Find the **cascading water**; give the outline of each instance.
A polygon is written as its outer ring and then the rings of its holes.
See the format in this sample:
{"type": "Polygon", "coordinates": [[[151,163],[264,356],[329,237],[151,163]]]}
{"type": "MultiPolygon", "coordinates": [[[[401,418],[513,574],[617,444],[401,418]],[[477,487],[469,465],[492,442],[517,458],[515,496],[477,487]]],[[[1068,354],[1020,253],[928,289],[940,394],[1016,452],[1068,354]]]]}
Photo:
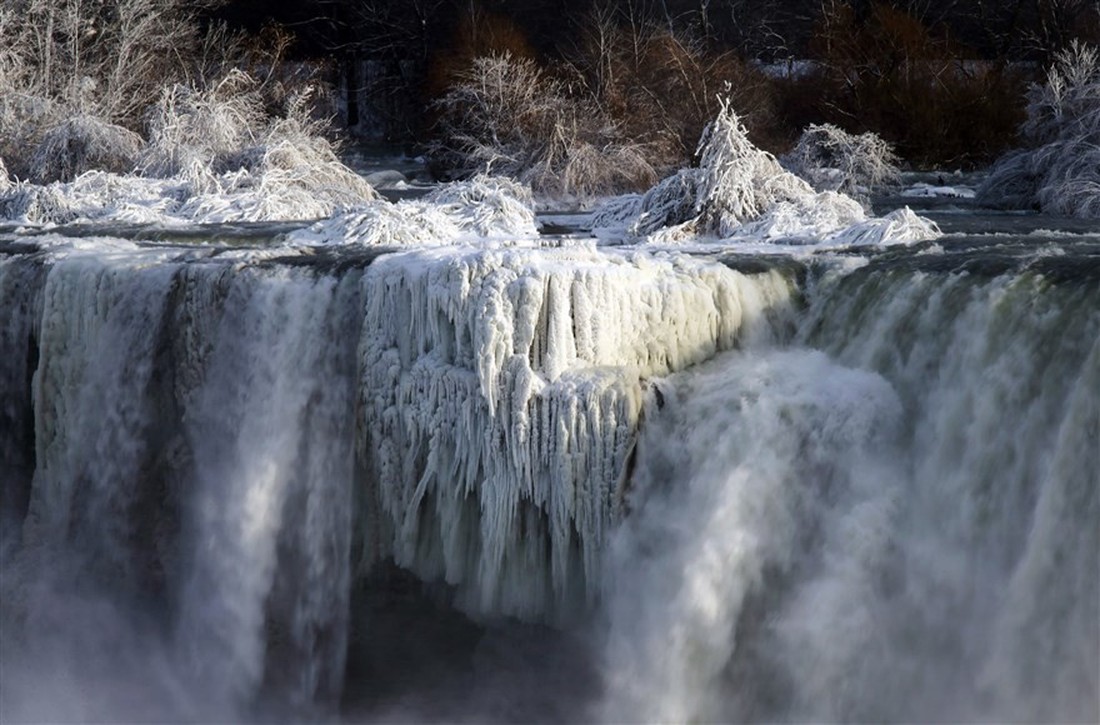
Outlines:
{"type": "Polygon", "coordinates": [[[677,255],[564,247],[384,251],[235,250],[49,239],[0,244],[0,628],[0,719],[8,720],[326,718],[373,682],[354,679],[362,651],[394,640],[364,594],[381,566],[399,567],[435,593],[407,607],[396,642],[457,619],[440,641],[482,638],[470,657],[439,649],[441,672],[459,671],[448,688],[429,678],[405,700],[441,702],[431,709],[354,711],[353,717],[653,720],[1096,720],[1100,715],[1100,278],[1094,250],[1023,259],[984,249],[953,256],[931,246],[863,259],[827,258],[804,265],[754,257],[717,262],[677,255]],[[599,673],[601,686],[570,684],[564,672],[599,673]]]}
{"type": "Polygon", "coordinates": [[[885,260],[853,271],[847,266],[829,266],[809,288],[810,305],[796,337],[797,347],[818,347],[830,353],[754,350],[732,354],[659,384],[665,406],[639,441],[638,511],[621,526],[611,550],[604,663],[610,688],[598,714],[612,721],[1096,721],[1100,704],[1100,279],[1095,259],[1083,258],[1075,265],[1004,265],[994,272],[955,271],[933,252],[928,259],[885,260]]]}

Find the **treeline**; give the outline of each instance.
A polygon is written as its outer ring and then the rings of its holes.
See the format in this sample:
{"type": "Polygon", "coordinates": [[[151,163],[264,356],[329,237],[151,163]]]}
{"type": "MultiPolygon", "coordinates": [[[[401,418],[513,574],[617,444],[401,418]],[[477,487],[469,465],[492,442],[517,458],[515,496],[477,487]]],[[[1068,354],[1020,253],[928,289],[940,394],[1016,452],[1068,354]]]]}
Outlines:
{"type": "Polygon", "coordinates": [[[670,125],[678,126],[675,143],[689,148],[714,107],[714,88],[729,80],[756,141],[773,150],[784,150],[809,123],[833,123],[854,132],[875,131],[895,144],[903,158],[918,165],[986,163],[1012,144],[1023,112],[1023,91],[1035,72],[1073,39],[1100,40],[1100,4],[1092,0],[958,0],[946,3],[927,0],[791,0],[782,3],[745,0],[318,0],[302,3],[235,0],[213,11],[211,18],[257,31],[263,23],[278,22],[299,38],[293,52],[302,57],[332,59],[348,125],[395,142],[425,142],[437,131],[436,101],[481,56],[505,54],[532,62],[579,93],[589,93],[619,125],[638,126],[637,113],[672,112],[679,118],[661,118],[662,128],[638,129],[628,137],[639,139],[646,129],[667,139],[670,125]],[[641,103],[647,97],[667,103],[641,103]]]}
{"type": "Polygon", "coordinates": [[[244,28],[277,21],[299,38],[294,50],[300,57],[332,59],[348,126],[393,142],[424,143],[439,136],[440,98],[472,69],[475,58],[503,54],[535,64],[566,95],[594,105],[617,128],[616,139],[661,146],[661,158],[682,163],[716,106],[716,92],[729,81],[738,112],[746,119],[755,142],[774,151],[785,151],[809,123],[832,123],[853,132],[874,131],[895,144],[902,159],[919,166],[985,164],[1014,143],[1023,114],[1024,90],[1053,56],[1075,39],[1100,41],[1100,4],[1093,0],[791,0],[782,3],[753,0],[319,0],[303,4],[237,0],[217,9],[210,17],[244,28]]]}
{"type": "Polygon", "coordinates": [[[1044,65],[1075,38],[1095,41],[1100,33],[1100,9],[1094,0],[890,0],[882,3],[876,0],[786,0],[780,3],[755,0],[475,0],[312,0],[304,2],[257,0],[229,0],[211,14],[234,25],[258,27],[270,21],[290,27],[301,37],[301,53],[344,51],[373,56],[392,55],[429,57],[436,49],[454,45],[461,18],[481,11],[510,21],[542,55],[560,54],[572,44],[573,37],[592,14],[617,14],[636,24],[656,23],[687,31],[713,45],[746,57],[769,61],[812,56],[817,25],[846,5],[860,21],[869,19],[879,4],[908,15],[919,23],[966,46],[972,58],[1036,61],[1044,65]]]}

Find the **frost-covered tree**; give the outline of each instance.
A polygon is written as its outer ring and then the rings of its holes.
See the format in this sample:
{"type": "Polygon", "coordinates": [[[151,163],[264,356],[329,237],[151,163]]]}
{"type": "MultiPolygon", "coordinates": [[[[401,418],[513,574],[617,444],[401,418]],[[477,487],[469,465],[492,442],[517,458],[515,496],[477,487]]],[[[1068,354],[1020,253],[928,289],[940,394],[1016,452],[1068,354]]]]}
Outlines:
{"type": "Polygon", "coordinates": [[[979,202],[1009,208],[1036,208],[1046,212],[1088,218],[1100,218],[1100,49],[1075,42],[1055,58],[1044,84],[1031,86],[1028,96],[1028,117],[1022,129],[1030,147],[1010,153],[997,162],[978,193],[979,202]]]}
{"type": "Polygon", "coordinates": [[[16,176],[36,178],[69,178],[97,158],[111,167],[134,153],[134,136],[120,127],[138,128],[145,108],[163,85],[186,74],[186,60],[194,55],[199,36],[195,13],[210,3],[179,0],[6,0],[0,7],[0,152],[6,155],[16,176]]]}
{"type": "Polygon", "coordinates": [[[890,144],[875,133],[851,134],[832,124],[812,124],[804,130],[793,150],[782,159],[784,166],[808,181],[818,191],[837,191],[859,197],[876,188],[897,182],[898,176],[897,158],[890,144]]]}

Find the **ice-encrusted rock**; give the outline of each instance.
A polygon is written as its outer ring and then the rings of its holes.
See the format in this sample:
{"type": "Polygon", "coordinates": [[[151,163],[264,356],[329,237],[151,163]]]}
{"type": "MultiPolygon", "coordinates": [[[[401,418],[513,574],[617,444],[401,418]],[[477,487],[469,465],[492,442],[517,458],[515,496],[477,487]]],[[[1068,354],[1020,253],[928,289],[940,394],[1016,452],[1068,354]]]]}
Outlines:
{"type": "Polygon", "coordinates": [[[370,463],[383,530],[373,556],[392,554],[397,563],[426,579],[442,579],[455,586],[460,604],[468,613],[554,620],[591,604],[597,593],[601,552],[606,532],[619,515],[629,460],[644,403],[647,380],[701,362],[765,325],[769,313],[788,304],[790,284],[777,273],[751,279],[720,265],[685,258],[606,254],[593,249],[417,250],[375,260],[365,277],[367,311],[361,347],[366,358],[361,392],[365,455],[370,463]]]}

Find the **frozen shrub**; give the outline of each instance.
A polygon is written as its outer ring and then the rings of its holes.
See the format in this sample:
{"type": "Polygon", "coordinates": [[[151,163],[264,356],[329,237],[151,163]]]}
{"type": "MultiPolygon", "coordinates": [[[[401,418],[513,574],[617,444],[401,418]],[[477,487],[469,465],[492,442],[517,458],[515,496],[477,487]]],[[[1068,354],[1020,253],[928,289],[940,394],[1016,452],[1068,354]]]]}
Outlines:
{"type": "Polygon", "coordinates": [[[699,212],[699,231],[724,237],[743,222],[757,217],[780,201],[794,201],[814,194],[808,184],[782,168],[774,156],[757,148],[749,141],[746,130],[729,103],[723,102],[717,117],[703,134],[698,152],[701,170],[696,204],[699,212]]]}
{"type": "Polygon", "coordinates": [[[755,220],[780,202],[798,202],[815,196],[807,183],[782,168],[775,157],[751,144],[742,123],[727,101],[723,100],[717,118],[704,130],[697,153],[699,167],[682,170],[662,181],[643,195],[636,218],[628,226],[632,235],[643,236],[674,226],[680,234],[727,238],[745,222],[755,220]]]}
{"type": "Polygon", "coordinates": [[[863,195],[876,188],[895,183],[898,177],[897,159],[890,144],[874,133],[851,134],[831,124],[812,124],[804,130],[795,147],[783,160],[784,166],[807,181],[818,191],[838,191],[851,195],[863,195]]]}
{"type": "Polygon", "coordinates": [[[699,167],[682,170],[665,179],[646,192],[637,203],[632,201],[612,211],[603,210],[594,215],[598,220],[611,221],[629,207],[636,209],[635,217],[626,224],[631,235],[645,236],[673,226],[685,234],[727,237],[745,222],[754,220],[780,202],[792,202],[815,196],[808,184],[782,168],[774,156],[755,147],[748,139],[745,128],[727,101],[722,100],[717,118],[704,130],[697,152],[699,167]]]}
{"type": "Polygon", "coordinates": [[[851,243],[892,243],[939,235],[934,226],[910,213],[868,221],[862,206],[850,197],[835,191],[815,192],[808,183],[783,168],[773,155],[755,147],[747,138],[746,130],[726,100],[721,101],[719,114],[703,134],[698,151],[699,167],[684,169],[660,182],[642,196],[627,196],[609,201],[593,215],[593,227],[623,231],[629,236],[663,244],[702,237],[738,241],[781,241],[785,243],[810,243],[838,239],[845,244],[843,234],[852,233],[851,243]]]}
{"type": "Polygon", "coordinates": [[[351,243],[366,246],[390,246],[399,247],[422,246],[442,246],[452,243],[461,233],[456,223],[438,207],[418,201],[392,204],[384,200],[379,200],[319,222],[308,228],[293,233],[290,238],[292,243],[311,245],[351,243]]]}
{"type": "Polygon", "coordinates": [[[461,230],[481,236],[535,236],[538,232],[532,193],[529,187],[507,178],[479,175],[467,181],[452,182],[433,191],[424,198],[424,202],[437,206],[454,221],[461,230]]]}
{"type": "Polygon", "coordinates": [[[148,177],[180,179],[189,185],[189,195],[179,212],[186,218],[203,222],[314,219],[331,215],[337,208],[355,206],[378,198],[370,184],[340,161],[331,143],[309,117],[309,91],[287,96],[283,116],[268,117],[253,79],[241,72],[232,72],[205,91],[178,85],[166,90],[150,117],[150,142],[137,167],[148,177]]]}
{"type": "Polygon", "coordinates": [[[1065,51],[1057,55],[1054,63],[1047,73],[1046,82],[1042,85],[1033,85],[1028,92],[1027,118],[1021,129],[1028,139],[1037,143],[1044,143],[1100,133],[1100,49],[1074,41],[1065,51]]]}
{"type": "Polygon", "coordinates": [[[625,228],[640,216],[643,209],[643,198],[641,194],[633,193],[610,198],[601,203],[592,213],[592,227],[598,229],[604,229],[625,228]]]}
{"type": "Polygon", "coordinates": [[[54,181],[70,181],[89,170],[99,170],[117,173],[125,173],[132,170],[143,145],[143,140],[138,134],[90,115],[78,115],[65,120],[46,131],[30,161],[30,178],[39,183],[48,183],[54,181]]]}
{"type": "Polygon", "coordinates": [[[394,204],[378,201],[354,208],[292,235],[291,241],[304,244],[351,243],[370,246],[438,246],[485,237],[516,239],[538,236],[530,188],[504,177],[477,176],[472,179],[443,185],[421,199],[394,204]]]}
{"type": "Polygon", "coordinates": [[[828,237],[840,230],[865,222],[865,214],[862,206],[852,198],[837,192],[826,191],[810,196],[788,201],[781,201],[755,220],[744,224],[734,233],[734,237],[754,241],[782,241],[786,243],[812,243],[828,237]]]}
{"type": "Polygon", "coordinates": [[[8,175],[7,169],[2,156],[0,156],[0,193],[8,191],[11,187],[12,183],[8,175]]]}
{"type": "Polygon", "coordinates": [[[655,232],[660,229],[685,223],[692,219],[698,212],[697,202],[701,172],[699,168],[681,170],[663,180],[647,191],[642,196],[636,212],[636,218],[630,221],[629,228],[632,234],[642,236],[655,232]]]}
{"type": "Polygon", "coordinates": [[[530,185],[536,193],[548,196],[573,196],[583,198],[646,186],[658,177],[642,146],[619,137],[615,126],[589,99],[571,94],[565,84],[543,71],[534,61],[505,54],[475,58],[468,68],[457,74],[454,82],[436,104],[440,112],[439,138],[431,152],[435,164],[457,179],[479,173],[510,176],[530,185]]]}
{"type": "Polygon", "coordinates": [[[657,173],[644,147],[638,144],[622,143],[609,143],[601,148],[585,141],[577,141],[568,151],[561,173],[562,192],[584,198],[618,193],[622,190],[647,186],[657,181],[657,173]]]}
{"type": "Polygon", "coordinates": [[[198,186],[207,186],[214,171],[228,157],[254,145],[262,133],[265,119],[261,99],[251,78],[244,73],[233,71],[207,89],[201,90],[179,83],[165,89],[148,116],[148,144],[138,164],[139,170],[146,176],[165,178],[184,175],[191,177],[198,186]]]}
{"type": "Polygon", "coordinates": [[[828,237],[828,242],[852,246],[863,246],[889,244],[908,244],[935,239],[942,234],[935,223],[912,212],[907,206],[893,211],[885,216],[858,222],[828,237]]]}
{"type": "Polygon", "coordinates": [[[11,174],[19,178],[28,178],[31,174],[31,158],[33,150],[38,146],[44,130],[60,121],[60,110],[57,105],[47,99],[31,94],[0,86],[0,155],[4,156],[11,174]]]}
{"type": "Polygon", "coordinates": [[[1100,218],[1100,53],[1097,48],[1075,43],[1057,57],[1043,86],[1033,86],[1029,92],[1028,117],[1021,130],[1031,147],[1005,155],[996,163],[977,193],[979,202],[1003,208],[1036,208],[1046,212],[1086,218],[1100,218]]]}
{"type": "Polygon", "coordinates": [[[70,200],[52,186],[40,186],[23,183],[16,183],[5,192],[0,193],[0,219],[32,224],[65,224],[76,220],[80,216],[71,207],[70,200]]]}

